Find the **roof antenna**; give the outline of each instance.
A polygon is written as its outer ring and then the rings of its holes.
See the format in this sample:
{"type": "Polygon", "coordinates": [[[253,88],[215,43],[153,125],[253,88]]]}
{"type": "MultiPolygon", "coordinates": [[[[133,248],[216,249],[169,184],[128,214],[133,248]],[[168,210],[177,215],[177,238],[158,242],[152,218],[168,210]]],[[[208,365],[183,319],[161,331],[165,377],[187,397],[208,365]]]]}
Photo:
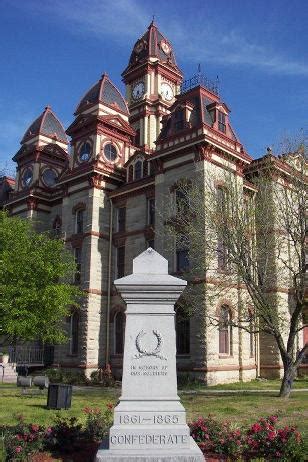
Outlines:
{"type": "Polygon", "coordinates": [[[201,65],[199,62],[198,65],[197,70],[198,74],[201,74],[201,65]]]}
{"type": "Polygon", "coordinates": [[[219,97],[219,90],[220,82],[218,74],[216,77],[216,92],[219,97]]]}

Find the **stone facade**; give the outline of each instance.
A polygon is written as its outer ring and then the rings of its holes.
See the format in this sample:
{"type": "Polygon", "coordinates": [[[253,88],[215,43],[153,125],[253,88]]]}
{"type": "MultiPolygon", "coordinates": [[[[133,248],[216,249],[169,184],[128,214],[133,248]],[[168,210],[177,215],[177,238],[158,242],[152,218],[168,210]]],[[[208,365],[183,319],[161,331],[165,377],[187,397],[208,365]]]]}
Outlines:
{"type": "MultiPolygon", "coordinates": [[[[234,133],[229,118],[230,110],[219,96],[217,88],[199,75],[185,82],[176,62],[172,46],[152,22],[147,31],[135,44],[128,65],[122,74],[126,89],[126,101],[106,74],[88,91],[77,106],[74,121],[65,132],[60,122],[49,107],[31,125],[22,139],[22,146],[14,158],[17,164],[16,179],[2,178],[0,200],[11,214],[34,219],[38,230],[51,230],[65,241],[74,254],[78,268],[74,281],[86,292],[79,314],[74,312],[65,320],[71,343],[55,348],[54,363],[65,367],[85,370],[87,374],[110,363],[115,376],[121,378],[124,323],[124,305],[112,283],[114,279],[132,273],[132,260],[150,245],[168,259],[171,274],[178,273],[175,248],[170,247],[164,228],[166,216],[166,200],[175,194],[175,186],[179,180],[189,180],[196,176],[219,181],[225,171],[233,172],[244,195],[256,192],[247,175],[257,167],[263,159],[254,161],[234,133]],[[70,154],[66,133],[70,136],[70,154]]],[[[193,375],[211,384],[254,379],[257,375],[276,376],[281,374],[281,365],[279,356],[271,339],[264,336],[254,336],[235,327],[229,335],[227,352],[219,353],[219,328],[207,324],[206,313],[218,313],[222,306],[236,307],[248,299],[246,291],[240,284],[230,290],[227,299],[202,296],[202,292],[214,290],[216,274],[213,270],[210,280],[199,285],[202,301],[182,333],[183,340],[182,351],[178,351],[177,366],[180,373],[193,375]]],[[[273,296],[284,297],[283,305],[288,309],[287,287],[276,282],[273,296]]],[[[273,249],[273,263],[275,267],[275,249],[273,249]]]]}

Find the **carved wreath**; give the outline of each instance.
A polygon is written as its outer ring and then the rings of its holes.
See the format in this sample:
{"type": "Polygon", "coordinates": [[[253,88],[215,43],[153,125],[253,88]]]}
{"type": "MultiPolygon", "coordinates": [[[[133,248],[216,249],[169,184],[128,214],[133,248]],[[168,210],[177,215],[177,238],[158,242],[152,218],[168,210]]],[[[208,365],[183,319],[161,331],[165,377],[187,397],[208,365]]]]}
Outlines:
{"type": "Polygon", "coordinates": [[[157,340],[157,343],[156,348],[151,351],[149,351],[142,347],[141,342],[141,338],[145,336],[147,334],[142,329],[138,334],[135,341],[138,354],[135,355],[134,358],[137,359],[147,356],[153,356],[163,360],[167,359],[161,355],[160,354],[161,349],[163,341],[161,335],[158,331],[154,330],[152,331],[157,340]]]}

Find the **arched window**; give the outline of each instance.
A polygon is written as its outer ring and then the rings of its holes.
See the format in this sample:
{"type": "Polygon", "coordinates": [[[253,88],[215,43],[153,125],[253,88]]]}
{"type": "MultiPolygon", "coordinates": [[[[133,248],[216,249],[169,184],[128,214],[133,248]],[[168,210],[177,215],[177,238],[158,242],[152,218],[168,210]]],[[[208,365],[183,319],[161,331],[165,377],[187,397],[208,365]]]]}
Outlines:
{"type": "Polygon", "coordinates": [[[84,223],[84,210],[82,209],[80,209],[76,211],[76,233],[78,234],[83,233],[84,223]]]}
{"type": "Polygon", "coordinates": [[[139,160],[135,163],[135,180],[137,180],[141,178],[142,178],[142,162],[143,161],[139,160]]]}
{"type": "Polygon", "coordinates": [[[76,354],[78,353],[78,349],[79,339],[78,340],[79,334],[79,314],[76,310],[71,314],[70,321],[70,354],[76,354]]]}
{"type": "Polygon", "coordinates": [[[219,354],[232,355],[232,331],[231,314],[230,309],[227,305],[223,305],[220,310],[219,325],[219,354]]]}
{"type": "Polygon", "coordinates": [[[114,350],[115,354],[123,354],[124,348],[124,343],[125,321],[125,315],[123,312],[119,311],[120,312],[117,312],[114,318],[114,350]]]}
{"type": "Polygon", "coordinates": [[[190,321],[189,317],[185,316],[179,307],[176,311],[175,321],[176,333],[176,349],[178,355],[189,354],[190,352],[190,321]]]}

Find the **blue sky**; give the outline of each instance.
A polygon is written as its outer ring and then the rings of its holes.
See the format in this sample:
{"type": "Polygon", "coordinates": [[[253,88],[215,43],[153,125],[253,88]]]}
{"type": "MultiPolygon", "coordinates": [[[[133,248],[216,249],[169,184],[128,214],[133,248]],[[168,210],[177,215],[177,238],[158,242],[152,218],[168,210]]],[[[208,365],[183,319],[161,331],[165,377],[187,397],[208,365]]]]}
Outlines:
{"type": "Polygon", "coordinates": [[[249,153],[254,157],[261,156],[269,145],[276,146],[283,137],[307,128],[308,106],[308,1],[304,0],[198,0],[184,1],[88,0],[0,0],[0,15],[2,19],[0,31],[0,169],[5,168],[12,173],[14,165],[10,160],[18,149],[20,140],[25,130],[49,103],[66,128],[72,121],[75,108],[82,95],[106,71],[124,94],[124,89],[120,75],[127,64],[131,50],[137,38],[143,34],[150,22],[153,14],[160,30],[173,44],[178,63],[187,79],[195,73],[199,62],[204,73],[210,78],[214,79],[219,76],[222,97],[231,109],[231,120],[236,131],[249,153]]]}

